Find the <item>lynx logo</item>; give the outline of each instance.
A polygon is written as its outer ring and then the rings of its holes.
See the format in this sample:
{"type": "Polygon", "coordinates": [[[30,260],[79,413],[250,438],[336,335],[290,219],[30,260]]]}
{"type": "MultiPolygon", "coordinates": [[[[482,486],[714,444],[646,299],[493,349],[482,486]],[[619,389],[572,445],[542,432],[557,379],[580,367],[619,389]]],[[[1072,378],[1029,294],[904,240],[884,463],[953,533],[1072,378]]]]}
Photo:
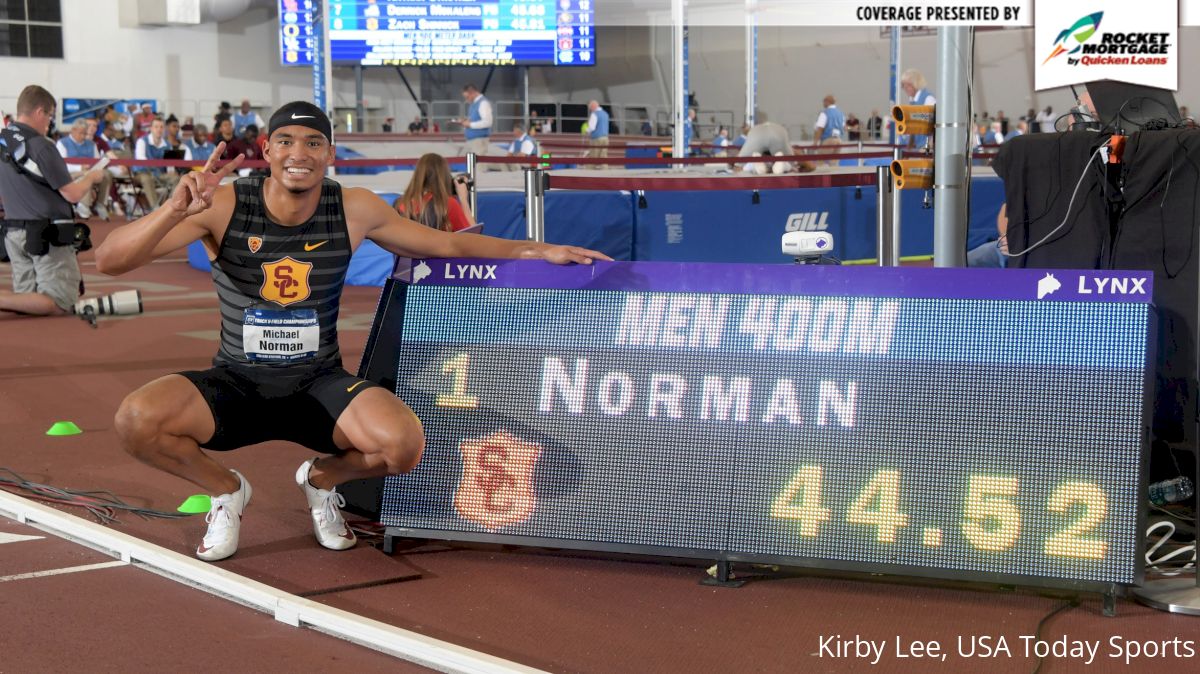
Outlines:
{"type": "Polygon", "coordinates": [[[422,260],[413,268],[412,283],[418,283],[423,279],[428,277],[433,272],[426,262],[422,260]]]}
{"type": "Polygon", "coordinates": [[[1125,295],[1146,294],[1145,285],[1147,278],[1090,278],[1080,275],[1078,279],[1078,294],[1114,295],[1125,295]]]}
{"type": "Polygon", "coordinates": [[[496,279],[495,273],[497,265],[468,265],[446,263],[444,273],[444,279],[496,279]]]}
{"type": "Polygon", "coordinates": [[[459,447],[462,457],[462,475],[454,496],[455,508],[463,518],[473,521],[490,530],[524,522],[532,515],[536,507],[536,495],[533,482],[535,466],[542,452],[541,445],[525,441],[502,430],[481,438],[464,440],[459,447]]]}
{"type": "Polygon", "coordinates": [[[1061,284],[1052,273],[1047,273],[1043,278],[1039,279],[1037,286],[1037,299],[1041,300],[1045,297],[1055,292],[1061,288],[1061,284]]]}
{"type": "Polygon", "coordinates": [[[786,226],[785,231],[823,231],[828,229],[828,211],[817,211],[815,212],[808,212],[794,213],[789,216],[786,226]]]}

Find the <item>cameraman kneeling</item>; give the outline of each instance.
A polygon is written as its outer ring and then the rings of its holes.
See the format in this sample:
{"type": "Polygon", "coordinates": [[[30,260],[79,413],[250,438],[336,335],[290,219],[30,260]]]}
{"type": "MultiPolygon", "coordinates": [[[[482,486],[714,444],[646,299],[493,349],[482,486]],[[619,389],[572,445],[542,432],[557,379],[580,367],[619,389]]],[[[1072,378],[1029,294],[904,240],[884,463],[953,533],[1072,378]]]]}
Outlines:
{"type": "Polygon", "coordinates": [[[46,137],[56,111],[56,99],[44,88],[30,84],[18,97],[16,120],[0,132],[0,194],[5,210],[4,243],[12,265],[13,292],[0,290],[0,319],[21,315],[49,316],[70,313],[79,297],[81,276],[76,256],[73,204],[78,203],[104,175],[104,168],[94,168],[73,181],[53,141],[46,137]]]}

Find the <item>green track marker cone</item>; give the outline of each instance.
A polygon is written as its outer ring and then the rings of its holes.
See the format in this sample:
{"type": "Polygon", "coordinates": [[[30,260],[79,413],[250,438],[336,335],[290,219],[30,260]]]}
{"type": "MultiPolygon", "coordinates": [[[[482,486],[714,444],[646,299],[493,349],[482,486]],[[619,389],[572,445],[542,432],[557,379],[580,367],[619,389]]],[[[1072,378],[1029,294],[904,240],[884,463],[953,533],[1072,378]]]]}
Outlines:
{"type": "Polygon", "coordinates": [[[64,436],[77,435],[83,432],[73,421],[57,421],[45,433],[49,436],[64,436]]]}
{"type": "Polygon", "coordinates": [[[209,495],[203,494],[191,495],[177,508],[178,512],[192,514],[207,513],[211,507],[211,500],[209,495]]]}

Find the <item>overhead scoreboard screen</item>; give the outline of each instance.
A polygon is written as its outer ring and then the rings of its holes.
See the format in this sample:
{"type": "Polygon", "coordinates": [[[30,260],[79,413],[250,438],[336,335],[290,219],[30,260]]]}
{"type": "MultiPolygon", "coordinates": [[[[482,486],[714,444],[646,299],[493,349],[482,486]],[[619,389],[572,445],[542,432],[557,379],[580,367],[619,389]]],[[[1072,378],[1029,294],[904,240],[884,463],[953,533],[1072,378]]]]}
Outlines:
{"type": "Polygon", "coordinates": [[[853,268],[829,266],[614,263],[562,267],[534,261],[429,260],[414,265],[410,283],[391,281],[369,348],[368,367],[414,409],[424,426],[427,448],[415,471],[385,480],[381,511],[390,534],[819,566],[877,572],[1080,587],[1139,583],[1148,323],[1152,278],[1148,272],[853,268]]]}
{"type": "MultiPolygon", "coordinates": [[[[331,58],[335,64],[373,66],[499,65],[589,66],[595,63],[594,0],[327,0],[331,58]]],[[[315,0],[280,0],[281,62],[285,65],[312,65],[315,0]]]]}

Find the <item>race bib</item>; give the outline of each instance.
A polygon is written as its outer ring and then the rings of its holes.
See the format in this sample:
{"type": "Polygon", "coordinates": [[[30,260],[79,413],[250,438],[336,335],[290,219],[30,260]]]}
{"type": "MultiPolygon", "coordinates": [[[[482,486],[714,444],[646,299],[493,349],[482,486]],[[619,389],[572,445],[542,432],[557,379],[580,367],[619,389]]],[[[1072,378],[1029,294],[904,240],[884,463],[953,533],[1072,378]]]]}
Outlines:
{"type": "Polygon", "coordinates": [[[259,309],[246,309],[244,313],[243,336],[243,351],[251,362],[284,362],[299,361],[315,357],[319,346],[320,328],[315,309],[301,309],[289,311],[275,311],[259,309]]]}

